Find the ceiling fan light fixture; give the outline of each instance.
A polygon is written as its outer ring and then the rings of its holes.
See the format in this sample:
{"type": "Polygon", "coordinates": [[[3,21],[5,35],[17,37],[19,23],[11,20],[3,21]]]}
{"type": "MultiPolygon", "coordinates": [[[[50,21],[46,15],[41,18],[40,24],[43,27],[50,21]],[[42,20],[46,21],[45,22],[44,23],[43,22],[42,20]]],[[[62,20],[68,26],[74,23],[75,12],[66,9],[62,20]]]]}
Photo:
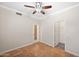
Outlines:
{"type": "Polygon", "coordinates": [[[52,5],[47,5],[47,6],[44,6],[42,5],[42,2],[35,2],[35,6],[30,6],[30,5],[24,5],[24,7],[34,8],[35,9],[32,14],[35,14],[35,13],[42,13],[42,14],[45,14],[45,11],[44,11],[45,9],[49,9],[52,8],[52,5]],[[44,9],[44,10],[43,10],[44,9]]]}
{"type": "Polygon", "coordinates": [[[38,13],[42,10],[42,3],[40,2],[36,2],[35,8],[38,13]]]}

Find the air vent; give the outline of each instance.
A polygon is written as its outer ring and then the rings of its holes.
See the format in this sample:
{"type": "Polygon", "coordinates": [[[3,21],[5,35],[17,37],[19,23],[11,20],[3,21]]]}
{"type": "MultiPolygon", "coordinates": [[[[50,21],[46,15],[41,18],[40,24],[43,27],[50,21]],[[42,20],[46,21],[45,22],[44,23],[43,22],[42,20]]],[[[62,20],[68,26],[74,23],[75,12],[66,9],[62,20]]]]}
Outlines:
{"type": "Polygon", "coordinates": [[[22,14],[18,12],[16,12],[16,14],[22,16],[22,14]]]}

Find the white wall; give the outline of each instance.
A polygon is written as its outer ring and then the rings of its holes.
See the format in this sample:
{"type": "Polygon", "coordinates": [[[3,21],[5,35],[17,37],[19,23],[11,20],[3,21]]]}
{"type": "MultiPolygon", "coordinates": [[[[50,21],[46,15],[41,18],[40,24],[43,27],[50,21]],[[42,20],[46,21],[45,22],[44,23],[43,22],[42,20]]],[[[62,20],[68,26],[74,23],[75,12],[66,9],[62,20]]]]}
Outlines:
{"type": "Polygon", "coordinates": [[[60,22],[58,21],[59,22],[55,22],[54,25],[54,46],[56,46],[60,41],[60,22]]]}
{"type": "Polygon", "coordinates": [[[43,21],[42,22],[40,26],[41,28],[40,32],[41,30],[41,41],[42,41],[52,46],[54,46],[54,24],[53,23],[55,22],[54,17],[49,16],[43,21]]]}
{"type": "Polygon", "coordinates": [[[63,38],[65,39],[63,39],[65,42],[66,47],[66,51],[70,51],[75,54],[78,54],[79,57],[79,45],[78,47],[79,43],[79,6],[76,7],[71,9],[64,12],[60,14],[58,14],[56,19],[63,20],[64,20],[64,24],[63,22],[64,26],[64,31],[63,36],[64,34],[63,38]]]}
{"type": "Polygon", "coordinates": [[[33,20],[32,20],[26,16],[24,15],[20,16],[15,14],[17,13],[14,11],[13,11],[0,7],[0,52],[5,51],[10,49],[19,47],[32,42],[34,41],[33,38],[32,34],[33,36],[32,30],[33,32],[32,28],[33,30],[33,24],[37,24],[37,22],[36,22],[33,20]]]}
{"type": "Polygon", "coordinates": [[[65,42],[66,48],[66,50],[78,53],[79,55],[79,46],[78,48],[79,42],[79,25],[78,27],[79,23],[79,7],[74,7],[76,8],[73,8],[69,10],[59,14],[55,15],[52,16],[52,15],[48,17],[47,16],[45,20],[40,23],[37,21],[32,20],[29,18],[23,15],[24,16],[20,16],[16,15],[15,11],[8,10],[3,8],[0,8],[0,51],[3,51],[14,48],[24,45],[30,42],[31,42],[35,41],[33,39],[32,32],[33,24],[39,24],[40,26],[40,35],[41,33],[40,38],[40,40],[47,43],[52,45],[53,47],[54,45],[55,41],[57,44],[58,40],[58,37],[56,41],[54,37],[55,36],[54,33],[54,24],[59,21],[64,20],[63,24],[62,22],[58,23],[60,24],[60,28],[64,27],[63,33],[61,29],[59,30],[61,30],[60,33],[61,31],[60,36],[60,42],[65,42]]]}
{"type": "Polygon", "coordinates": [[[64,25],[65,21],[63,20],[61,20],[60,23],[60,32],[59,30],[60,34],[60,39],[58,40],[62,43],[65,43],[64,38],[64,32],[65,28],[64,30],[65,24],[64,25]]]}
{"type": "Polygon", "coordinates": [[[57,15],[49,15],[51,16],[47,16],[47,18],[42,22],[40,26],[41,28],[41,39],[42,41],[47,43],[53,46],[55,46],[60,42],[64,43],[63,36],[63,31],[64,27],[63,29],[64,24],[63,23],[65,22],[62,20],[57,18],[57,15]],[[62,25],[63,24],[63,27],[62,25]]]}
{"type": "Polygon", "coordinates": [[[45,42],[54,45],[52,44],[56,42],[57,44],[58,40],[55,40],[54,33],[55,32],[54,29],[54,24],[59,21],[60,23],[59,22],[60,29],[59,27],[60,31],[60,35],[59,40],[60,42],[64,42],[66,46],[66,51],[71,51],[73,54],[73,51],[75,55],[75,53],[79,55],[79,45],[78,47],[79,43],[79,6],[75,6],[74,8],[68,9],[68,10],[58,14],[52,15],[54,16],[51,15],[50,17],[46,18],[46,21],[45,19],[43,23],[42,21],[41,28],[41,33],[42,31],[41,36],[41,40],[45,42]]]}
{"type": "Polygon", "coordinates": [[[58,19],[58,21],[55,17],[56,22],[54,24],[54,46],[56,46],[59,42],[64,43],[65,43],[64,40],[64,20],[62,20],[58,19]]]}

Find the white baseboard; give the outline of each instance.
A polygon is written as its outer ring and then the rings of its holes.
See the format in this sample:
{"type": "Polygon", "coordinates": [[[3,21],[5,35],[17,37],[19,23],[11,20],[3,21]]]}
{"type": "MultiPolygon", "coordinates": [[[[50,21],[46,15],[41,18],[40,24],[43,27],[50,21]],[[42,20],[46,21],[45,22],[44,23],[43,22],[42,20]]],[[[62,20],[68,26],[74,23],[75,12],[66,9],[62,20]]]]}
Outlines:
{"type": "Polygon", "coordinates": [[[31,45],[37,42],[39,42],[39,40],[34,40],[36,41],[30,42],[28,43],[18,47],[7,50],[0,52],[0,56],[1,55],[7,52],[15,50],[19,48],[31,45]]]}
{"type": "Polygon", "coordinates": [[[75,52],[73,52],[69,50],[64,50],[67,52],[76,56],[79,56],[79,54],[75,52]]]}
{"type": "Polygon", "coordinates": [[[46,44],[52,47],[54,47],[54,45],[43,41],[39,41],[46,44]]]}

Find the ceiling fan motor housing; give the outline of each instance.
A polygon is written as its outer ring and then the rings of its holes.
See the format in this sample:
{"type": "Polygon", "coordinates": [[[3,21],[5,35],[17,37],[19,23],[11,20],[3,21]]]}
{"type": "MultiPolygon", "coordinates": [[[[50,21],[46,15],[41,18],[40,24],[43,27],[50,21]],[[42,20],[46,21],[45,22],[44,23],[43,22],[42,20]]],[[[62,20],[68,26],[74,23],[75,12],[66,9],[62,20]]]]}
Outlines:
{"type": "Polygon", "coordinates": [[[37,12],[40,12],[42,9],[42,2],[36,2],[36,3],[35,7],[37,12]]]}

